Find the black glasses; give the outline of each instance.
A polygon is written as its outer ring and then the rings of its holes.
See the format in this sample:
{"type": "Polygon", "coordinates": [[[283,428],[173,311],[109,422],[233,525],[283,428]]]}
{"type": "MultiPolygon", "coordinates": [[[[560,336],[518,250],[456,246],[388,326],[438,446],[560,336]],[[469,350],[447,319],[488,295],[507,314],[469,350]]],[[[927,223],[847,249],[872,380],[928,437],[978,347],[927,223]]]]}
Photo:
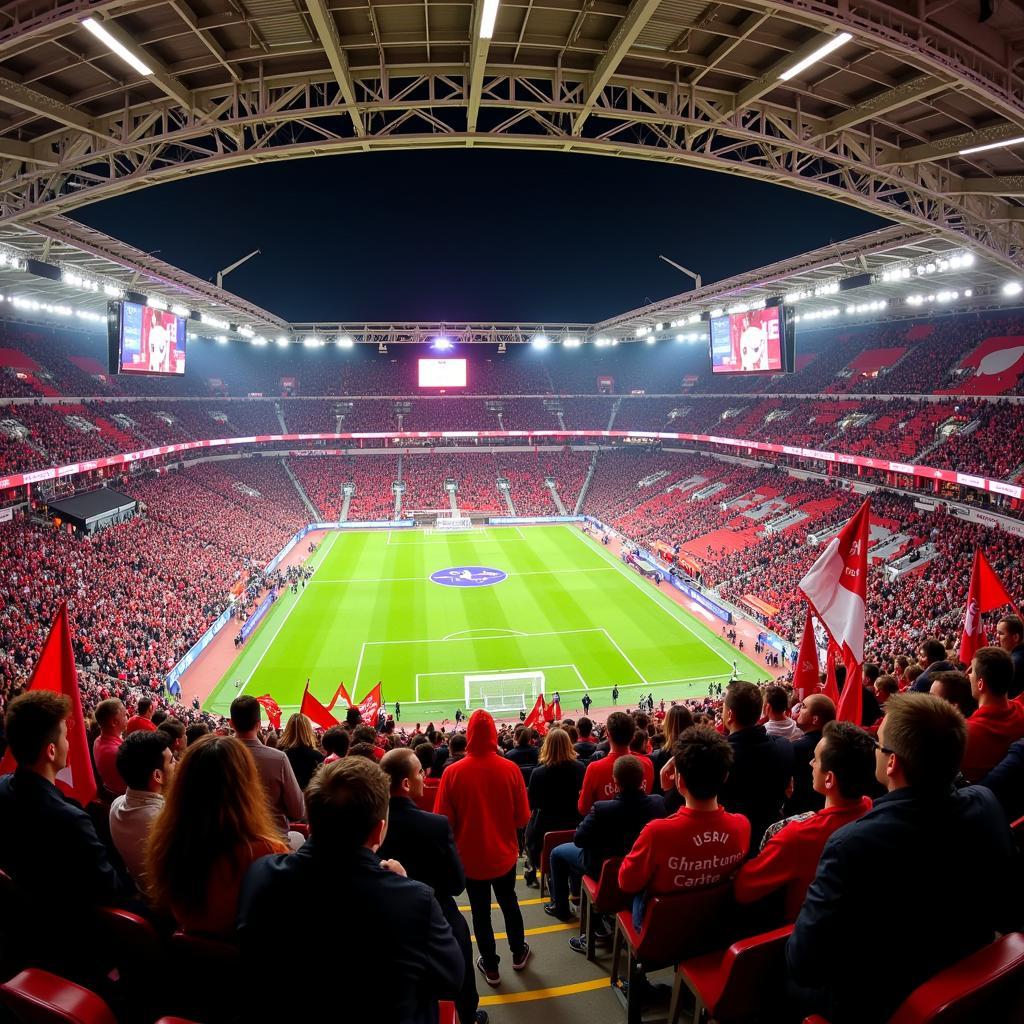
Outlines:
{"type": "Polygon", "coordinates": [[[886,755],[893,755],[898,756],[896,751],[889,748],[883,746],[876,740],[874,740],[873,743],[875,750],[880,751],[886,755]]]}

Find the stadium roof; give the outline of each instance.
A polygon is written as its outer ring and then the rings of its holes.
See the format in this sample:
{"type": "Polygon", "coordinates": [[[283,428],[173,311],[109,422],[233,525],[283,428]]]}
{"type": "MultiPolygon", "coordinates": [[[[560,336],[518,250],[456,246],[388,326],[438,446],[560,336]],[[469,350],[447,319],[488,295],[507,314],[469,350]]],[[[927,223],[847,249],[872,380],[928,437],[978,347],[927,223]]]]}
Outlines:
{"type": "MultiPolygon", "coordinates": [[[[587,152],[694,165],[782,184],[840,200],[1013,265],[1024,265],[1024,0],[1006,0],[982,23],[977,0],[851,0],[846,4],[817,0],[500,0],[492,27],[487,0],[163,0],[11,0],[0,26],[0,224],[30,224],[109,196],[194,174],[269,160],[414,147],[487,146],[587,152]]],[[[529,204],[508,182],[494,182],[496,201],[529,204]]]]}

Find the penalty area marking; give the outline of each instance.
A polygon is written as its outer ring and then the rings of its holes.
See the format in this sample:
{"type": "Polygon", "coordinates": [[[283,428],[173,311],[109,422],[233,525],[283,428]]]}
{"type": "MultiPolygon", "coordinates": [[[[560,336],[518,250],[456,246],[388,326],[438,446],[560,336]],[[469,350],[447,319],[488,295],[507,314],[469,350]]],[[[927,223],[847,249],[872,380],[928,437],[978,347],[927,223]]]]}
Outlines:
{"type": "MultiPolygon", "coordinates": [[[[492,670],[488,670],[486,674],[499,674],[533,672],[558,669],[573,669],[582,687],[586,691],[590,689],[575,663],[533,666],[513,667],[503,666],[492,670]]],[[[482,674],[479,668],[467,670],[452,670],[432,672],[417,673],[415,677],[415,685],[416,703],[423,703],[420,699],[420,680],[430,677],[443,676],[449,676],[464,677],[465,675],[482,674]]]]}
{"type": "Polygon", "coordinates": [[[529,635],[521,631],[515,630],[492,629],[489,627],[482,627],[484,628],[467,630],[456,632],[442,638],[441,639],[445,641],[461,638],[484,639],[512,637],[515,636],[523,637],[529,635]],[[490,635],[483,637],[470,637],[469,634],[476,634],[479,633],[487,633],[490,635]]]}

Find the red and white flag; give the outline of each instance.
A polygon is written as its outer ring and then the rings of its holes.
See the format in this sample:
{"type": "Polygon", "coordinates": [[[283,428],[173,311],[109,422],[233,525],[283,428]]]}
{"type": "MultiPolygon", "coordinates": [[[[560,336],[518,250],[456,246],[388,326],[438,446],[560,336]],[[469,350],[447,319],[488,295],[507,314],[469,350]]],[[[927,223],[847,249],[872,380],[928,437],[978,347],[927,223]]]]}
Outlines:
{"type": "Polygon", "coordinates": [[[339,686],[330,704],[327,709],[332,712],[340,697],[344,699],[347,708],[352,708],[353,706],[351,699],[345,687],[343,681],[339,686]]]}
{"type": "Polygon", "coordinates": [[[969,666],[977,650],[988,643],[981,615],[1008,605],[1016,609],[1010,596],[980,549],[975,549],[974,558],[959,654],[960,662],[969,666]]]}
{"type": "Polygon", "coordinates": [[[273,697],[269,693],[256,698],[257,702],[262,706],[266,713],[272,727],[276,730],[281,729],[281,721],[282,715],[281,708],[273,697]]]}
{"type": "Polygon", "coordinates": [[[378,715],[382,702],[382,685],[379,681],[368,695],[362,700],[358,706],[362,719],[368,724],[375,727],[378,723],[378,715]]]}
{"type": "Polygon", "coordinates": [[[300,708],[300,712],[310,719],[314,724],[325,730],[339,724],[337,720],[329,710],[309,693],[309,679],[307,681],[300,708]]]}
{"type": "MultiPolygon", "coordinates": [[[[69,698],[71,709],[67,725],[67,735],[69,746],[67,765],[57,776],[57,787],[84,807],[96,798],[97,788],[91,762],[67,612],[66,604],[62,601],[25,691],[44,690],[63,694],[69,698]]],[[[0,775],[12,773],[17,765],[9,750],[0,764],[0,775]]]]}
{"type": "Polygon", "coordinates": [[[533,708],[522,724],[526,727],[535,729],[542,735],[547,731],[547,706],[545,702],[543,694],[539,694],[533,708]]]}
{"type": "Polygon", "coordinates": [[[804,701],[807,697],[820,692],[820,672],[817,647],[811,610],[808,605],[803,633],[794,671],[793,688],[798,701],[804,701]]]}
{"type": "Polygon", "coordinates": [[[870,499],[866,499],[858,511],[828,545],[799,584],[799,588],[839,649],[846,669],[846,680],[837,708],[837,719],[860,724],[862,709],[862,669],[864,653],[870,520],[870,499]]]}
{"type": "Polygon", "coordinates": [[[831,700],[836,707],[839,702],[839,695],[836,671],[836,663],[839,650],[829,637],[826,658],[826,675],[825,682],[820,691],[831,700]]]}

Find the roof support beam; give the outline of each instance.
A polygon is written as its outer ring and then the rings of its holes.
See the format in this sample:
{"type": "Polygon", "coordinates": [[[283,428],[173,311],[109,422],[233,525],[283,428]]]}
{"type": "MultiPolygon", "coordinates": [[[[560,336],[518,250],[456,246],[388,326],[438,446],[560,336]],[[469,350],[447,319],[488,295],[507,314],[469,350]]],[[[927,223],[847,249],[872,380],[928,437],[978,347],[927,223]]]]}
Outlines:
{"type": "Polygon", "coordinates": [[[482,91],[482,84],[491,38],[483,38],[480,31],[485,0],[476,0],[471,30],[471,45],[469,87],[467,101],[467,131],[473,134],[476,130],[482,91]]]}
{"type": "Polygon", "coordinates": [[[184,0],[173,0],[171,6],[224,68],[232,79],[236,82],[241,82],[241,77],[238,72],[229,62],[223,49],[209,33],[199,26],[196,14],[184,0]]]}
{"type": "Polygon", "coordinates": [[[948,188],[948,192],[955,195],[975,194],[980,195],[990,195],[1019,198],[1024,197],[1024,175],[1012,175],[987,178],[963,178],[948,188]]]}
{"type": "Polygon", "coordinates": [[[659,5],[660,0],[633,0],[626,14],[609,39],[606,50],[590,78],[583,109],[576,115],[571,134],[578,136],[594,105],[626,54],[652,16],[659,5]]]}
{"type": "Polygon", "coordinates": [[[1024,136],[1024,125],[1013,123],[1003,123],[998,125],[988,127],[901,149],[892,163],[896,165],[906,165],[940,159],[954,155],[967,148],[1001,142],[1024,136]]]}
{"type": "Polygon", "coordinates": [[[88,116],[60,99],[7,78],[0,77],[0,101],[80,131],[99,136],[103,133],[94,128],[88,116]]]}
{"type": "Polygon", "coordinates": [[[923,75],[894,88],[883,91],[851,107],[847,110],[829,119],[823,134],[830,134],[850,128],[866,120],[882,116],[908,104],[924,99],[949,88],[949,83],[929,75],[923,75]]]}
{"type": "Polygon", "coordinates": [[[693,86],[699,83],[702,78],[744,41],[749,35],[768,19],[769,15],[765,13],[755,13],[750,15],[737,27],[735,36],[726,37],[712,52],[708,57],[706,66],[695,70],[687,80],[687,85],[693,86]]]}
{"type": "Polygon", "coordinates": [[[359,113],[354,83],[347,58],[341,46],[340,35],[332,14],[324,0],[305,0],[311,18],[316,32],[329,60],[334,76],[341,90],[346,109],[352,121],[356,135],[361,138],[367,133],[359,113]]]}

